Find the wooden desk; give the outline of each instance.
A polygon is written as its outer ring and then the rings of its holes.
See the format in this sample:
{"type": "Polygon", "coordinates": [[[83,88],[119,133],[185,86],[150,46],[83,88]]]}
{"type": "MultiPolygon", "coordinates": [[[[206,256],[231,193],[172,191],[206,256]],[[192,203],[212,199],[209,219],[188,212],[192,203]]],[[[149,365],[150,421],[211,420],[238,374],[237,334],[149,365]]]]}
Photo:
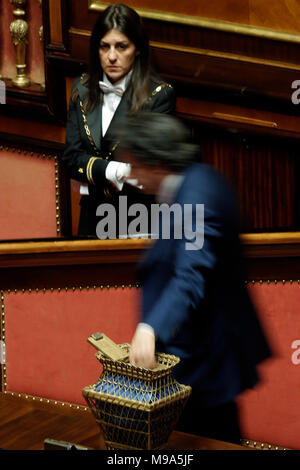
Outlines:
{"type": "MultiPolygon", "coordinates": [[[[22,398],[10,394],[0,393],[0,448],[8,450],[44,450],[44,439],[52,439],[76,444],[96,450],[105,450],[104,442],[97,424],[89,409],[58,403],[57,405],[45,403],[46,399],[42,401],[22,398]]],[[[201,437],[186,434],[179,432],[173,432],[165,449],[170,450],[248,450],[249,448],[201,437]]]]}

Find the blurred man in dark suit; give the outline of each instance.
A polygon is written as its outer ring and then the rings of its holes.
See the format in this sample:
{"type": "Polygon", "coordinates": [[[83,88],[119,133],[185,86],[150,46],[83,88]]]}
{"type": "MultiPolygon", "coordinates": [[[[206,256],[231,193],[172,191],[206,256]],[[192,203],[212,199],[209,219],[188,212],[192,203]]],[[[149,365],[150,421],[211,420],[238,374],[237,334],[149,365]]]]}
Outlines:
{"type": "Polygon", "coordinates": [[[119,136],[121,157],[131,165],[131,176],[137,179],[144,192],[156,195],[158,203],[172,205],[177,209],[182,208],[180,221],[180,211],[174,211],[174,216],[169,218],[170,237],[165,237],[160,229],[156,240],[146,254],[140,266],[140,277],[142,289],[141,323],[137,327],[131,344],[130,361],[135,365],[148,368],[155,368],[155,350],[179,356],[181,360],[174,370],[174,376],[181,383],[191,385],[193,391],[182,418],[178,424],[179,430],[227,441],[238,442],[240,438],[238,415],[235,399],[244,390],[255,386],[259,379],[257,371],[257,365],[270,356],[270,350],[245,286],[239,237],[239,215],[234,194],[223,176],[210,166],[196,162],[198,148],[189,142],[189,132],[174,116],[145,113],[128,120],[119,136]],[[182,228],[180,237],[178,227],[182,228]]]}

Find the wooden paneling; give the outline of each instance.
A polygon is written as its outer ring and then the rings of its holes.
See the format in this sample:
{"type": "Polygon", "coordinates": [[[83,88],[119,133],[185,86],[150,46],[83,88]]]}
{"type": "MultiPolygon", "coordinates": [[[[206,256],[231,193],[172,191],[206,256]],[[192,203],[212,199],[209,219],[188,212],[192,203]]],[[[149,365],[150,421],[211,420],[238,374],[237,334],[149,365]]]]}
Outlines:
{"type": "Polygon", "coordinates": [[[35,121],[27,119],[20,119],[10,116],[6,116],[5,119],[0,119],[0,133],[5,134],[5,138],[8,139],[9,134],[16,145],[17,141],[25,143],[31,139],[42,140],[45,142],[51,142],[53,147],[57,144],[58,149],[65,141],[65,126],[60,126],[58,125],[35,121]],[[17,135],[19,139],[16,138],[17,135]]]}
{"type": "MultiPolygon", "coordinates": [[[[243,1],[235,0],[227,0],[208,2],[205,0],[189,0],[189,2],[166,0],[163,3],[158,0],[128,0],[127,5],[133,8],[143,11],[143,9],[167,13],[171,13],[182,14],[194,17],[200,17],[218,19],[229,21],[235,21],[244,23],[248,23],[249,19],[249,2],[244,0],[243,1]]],[[[97,5],[101,8],[110,4],[118,4],[117,0],[109,2],[103,2],[100,0],[90,2],[93,6],[97,5]]]]}
{"type": "Polygon", "coordinates": [[[61,0],[52,0],[49,4],[49,13],[50,35],[50,40],[53,45],[61,45],[63,40],[62,27],[61,4],[61,0]]]}
{"type": "Polygon", "coordinates": [[[40,29],[43,24],[42,9],[38,1],[31,2],[27,2],[28,6],[27,7],[28,15],[27,19],[29,26],[29,34],[27,51],[28,69],[29,76],[32,83],[40,84],[43,88],[45,81],[45,71],[44,50],[43,43],[40,36],[40,29]]]}
{"type": "Polygon", "coordinates": [[[15,78],[14,77],[16,73],[15,62],[15,57],[14,48],[9,30],[9,26],[13,18],[12,12],[14,7],[8,2],[0,2],[0,15],[1,19],[0,24],[0,42],[1,46],[0,63],[0,72],[3,77],[15,78]]]}
{"type": "MultiPolygon", "coordinates": [[[[219,22],[226,22],[235,23],[238,25],[247,25],[251,27],[266,28],[279,31],[284,31],[300,33],[299,21],[300,7],[297,0],[286,0],[274,3],[272,0],[242,0],[220,0],[209,2],[205,0],[192,0],[185,2],[166,0],[162,3],[158,0],[128,0],[127,4],[132,7],[138,9],[142,15],[150,16],[153,11],[156,15],[160,12],[164,15],[182,15],[192,18],[205,18],[217,20],[219,22]]],[[[90,8],[97,9],[102,9],[109,5],[118,3],[118,1],[104,2],[100,0],[90,1],[90,8]]],[[[186,18],[182,18],[182,21],[186,20],[186,18]]]]}
{"type": "MultiPolygon", "coordinates": [[[[252,106],[263,107],[279,113],[282,105],[291,113],[296,113],[296,106],[291,102],[292,91],[292,84],[300,72],[297,67],[285,65],[279,66],[275,63],[267,63],[263,60],[247,58],[226,53],[219,53],[192,48],[167,46],[156,42],[152,44],[151,54],[154,66],[163,76],[169,78],[176,88],[176,82],[187,84],[191,83],[198,87],[198,92],[205,89],[212,100],[216,92],[228,101],[228,91],[234,95],[231,99],[243,104],[248,98],[248,103],[252,102],[252,106]]],[[[192,93],[186,85],[184,92],[190,98],[192,93]]]]}
{"type": "MultiPolygon", "coordinates": [[[[298,146],[300,118],[296,115],[283,114],[277,110],[273,112],[268,110],[252,107],[242,107],[224,99],[224,95],[220,93],[216,96],[214,101],[207,98],[205,100],[205,90],[198,89],[191,84],[190,87],[195,94],[195,98],[193,99],[182,96],[178,96],[177,101],[177,114],[182,118],[195,123],[199,122],[199,127],[206,125],[217,130],[226,129],[230,132],[243,132],[248,135],[256,135],[265,136],[265,140],[276,137],[283,142],[288,142],[289,147],[293,142],[297,151],[298,146]]],[[[297,105],[292,108],[297,112],[297,105]]]]}
{"type": "Polygon", "coordinates": [[[300,33],[300,25],[299,21],[300,11],[300,3],[296,0],[283,0],[275,2],[271,0],[264,0],[263,2],[260,0],[249,0],[249,23],[252,25],[261,26],[277,30],[294,32],[296,33],[300,33]]]}
{"type": "MultiPolygon", "coordinates": [[[[177,21],[167,21],[167,19],[157,17],[152,19],[148,17],[143,18],[144,24],[152,41],[159,41],[166,44],[188,46],[201,48],[213,51],[214,50],[224,51],[268,59],[282,60],[284,62],[291,62],[298,63],[296,52],[299,48],[300,36],[291,33],[290,35],[274,31],[243,27],[239,31],[239,25],[231,28],[214,21],[209,21],[201,23],[201,18],[199,18],[199,24],[190,24],[180,23],[180,15],[177,21]]],[[[97,18],[97,11],[82,8],[82,3],[78,0],[73,0],[72,7],[70,14],[70,31],[76,31],[83,36],[88,36],[97,18]]],[[[144,13],[141,9],[141,15],[144,13]]]]}
{"type": "MultiPolygon", "coordinates": [[[[105,450],[104,441],[98,425],[90,410],[85,407],[71,406],[64,403],[41,399],[37,400],[30,396],[22,396],[0,393],[0,445],[3,450],[45,450],[45,439],[48,444],[47,450],[105,450]],[[57,448],[49,446],[54,443],[58,444],[57,448]],[[75,443],[76,449],[70,445],[75,443]]],[[[164,450],[184,450],[189,451],[194,450],[251,450],[251,448],[186,434],[173,431],[164,450]]],[[[81,455],[86,463],[94,464],[94,459],[97,458],[97,465],[107,466],[107,452],[97,453],[81,454],[77,452],[65,455],[69,460],[72,456],[76,461],[81,455]]],[[[46,457],[48,463],[56,463],[58,458],[62,459],[63,453],[58,456],[57,452],[48,453],[46,457]]],[[[33,457],[32,453],[23,453],[23,460],[26,454],[31,463],[33,457]]],[[[18,454],[9,453],[11,458],[14,454],[19,459],[18,454]]]]}
{"type": "MultiPolygon", "coordinates": [[[[40,288],[52,286],[73,288],[72,286],[104,284],[114,285],[131,284],[137,282],[136,271],[136,265],[152,240],[142,239],[140,240],[80,240],[32,241],[12,243],[0,243],[0,285],[2,289],[27,288],[32,287],[33,279],[25,273],[35,272],[34,287],[40,288]]],[[[257,280],[300,279],[300,232],[288,233],[277,233],[241,234],[243,252],[249,273],[248,280],[257,280]]]]}
{"type": "Polygon", "coordinates": [[[237,192],[241,210],[242,232],[265,231],[271,230],[280,231],[295,230],[298,224],[296,217],[297,211],[297,199],[299,200],[299,193],[296,189],[298,174],[295,169],[298,153],[296,148],[288,147],[286,143],[240,135],[234,132],[225,134],[210,131],[201,137],[202,161],[211,164],[227,176],[237,192]]]}
{"type": "MultiPolygon", "coordinates": [[[[143,252],[149,245],[152,241],[147,239],[133,240],[82,240],[38,241],[16,242],[0,243],[0,267],[7,268],[17,267],[44,266],[52,266],[87,265],[95,265],[99,264],[112,265],[111,272],[107,266],[104,273],[98,274],[99,278],[98,281],[111,283],[114,275],[116,283],[118,278],[118,269],[116,273],[114,264],[118,264],[120,269],[127,264],[131,264],[130,274],[127,282],[132,282],[132,272],[135,268],[134,263],[137,263],[143,252]]],[[[2,278],[2,288],[5,282],[2,278]]],[[[86,278],[83,276],[80,282],[86,278]]]]}

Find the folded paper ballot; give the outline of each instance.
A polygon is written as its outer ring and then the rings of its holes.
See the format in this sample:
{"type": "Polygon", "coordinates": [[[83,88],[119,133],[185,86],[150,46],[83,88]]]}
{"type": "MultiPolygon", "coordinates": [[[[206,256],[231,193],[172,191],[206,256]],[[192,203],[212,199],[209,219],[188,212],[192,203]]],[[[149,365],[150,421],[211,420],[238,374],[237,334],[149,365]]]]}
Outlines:
{"type": "Polygon", "coordinates": [[[87,341],[103,354],[110,359],[114,361],[128,361],[129,357],[128,353],[121,349],[120,347],[104,334],[98,332],[92,334],[87,341]]]}

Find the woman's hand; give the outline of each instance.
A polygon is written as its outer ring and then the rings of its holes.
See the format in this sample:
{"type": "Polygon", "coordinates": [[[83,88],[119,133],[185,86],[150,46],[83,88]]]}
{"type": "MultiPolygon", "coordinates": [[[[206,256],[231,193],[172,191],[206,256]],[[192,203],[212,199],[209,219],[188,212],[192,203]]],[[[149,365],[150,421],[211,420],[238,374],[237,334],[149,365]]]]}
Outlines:
{"type": "Polygon", "coordinates": [[[110,161],[107,166],[106,168],[105,175],[107,180],[119,191],[121,191],[123,187],[123,185],[126,180],[130,175],[131,170],[130,165],[126,164],[126,163],[114,161],[110,161]]]}

